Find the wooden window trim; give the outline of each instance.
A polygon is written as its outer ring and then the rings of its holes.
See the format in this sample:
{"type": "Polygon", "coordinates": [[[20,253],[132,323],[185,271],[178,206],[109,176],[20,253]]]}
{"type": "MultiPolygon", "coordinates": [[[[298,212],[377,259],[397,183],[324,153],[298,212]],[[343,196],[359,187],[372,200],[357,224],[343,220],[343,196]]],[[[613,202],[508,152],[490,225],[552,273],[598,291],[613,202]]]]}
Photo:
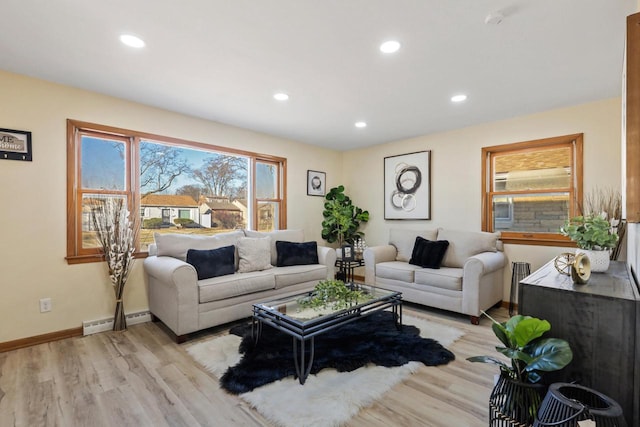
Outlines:
{"type": "Polygon", "coordinates": [[[253,211],[253,215],[252,219],[256,227],[259,222],[258,209],[258,205],[260,202],[271,203],[279,203],[282,211],[278,213],[279,225],[278,223],[279,228],[284,228],[286,223],[286,210],[284,193],[286,172],[286,162],[280,163],[274,161],[270,159],[262,158],[255,158],[252,162],[252,185],[254,189],[256,185],[255,181],[256,175],[257,163],[269,164],[275,167],[277,172],[277,181],[279,185],[276,188],[277,193],[275,198],[263,198],[253,197],[252,200],[255,204],[253,211]]]}
{"type": "MultiPolygon", "coordinates": [[[[574,134],[536,140],[513,143],[482,148],[482,177],[481,182],[482,188],[481,216],[482,231],[493,232],[493,225],[491,197],[495,194],[492,188],[492,171],[489,161],[492,154],[516,151],[537,151],[538,149],[564,146],[568,143],[575,143],[575,155],[572,161],[572,173],[574,181],[570,191],[570,217],[575,216],[578,211],[578,201],[582,201],[583,191],[583,133],[574,134]]],[[[501,238],[503,243],[568,247],[575,247],[575,243],[568,238],[557,233],[503,232],[501,238]]],[[[515,191],[509,193],[534,194],[539,194],[541,190],[528,190],[519,192],[515,191]]],[[[543,192],[550,192],[554,189],[548,189],[543,192]]]]}
{"type": "Polygon", "coordinates": [[[640,67],[640,13],[636,13],[627,17],[626,50],[626,60],[625,81],[626,91],[624,95],[625,121],[624,137],[626,141],[626,177],[625,204],[626,216],[628,223],[640,223],[640,92],[640,77],[637,72],[640,67]]]}
{"type": "MultiPolygon", "coordinates": [[[[279,180],[281,185],[279,199],[273,201],[280,202],[280,213],[278,227],[282,229],[286,228],[287,221],[286,212],[286,183],[287,159],[282,157],[259,153],[227,147],[132,130],[71,119],[67,119],[67,254],[65,258],[68,264],[79,264],[103,261],[103,256],[99,249],[93,250],[81,250],[79,240],[81,236],[81,224],[82,218],[78,216],[79,209],[78,205],[81,201],[78,196],[80,192],[80,148],[76,143],[77,132],[95,133],[101,136],[108,135],[121,139],[129,139],[129,154],[126,167],[126,174],[127,190],[121,193],[126,194],[130,201],[130,211],[134,217],[139,217],[140,194],[139,189],[139,161],[137,148],[142,140],[148,140],[186,148],[203,150],[248,157],[255,172],[255,161],[269,162],[278,165],[279,180]]],[[[135,257],[142,258],[149,256],[147,252],[137,251],[135,257]]],[[[253,211],[257,213],[254,196],[249,203],[254,204],[253,211]]],[[[255,173],[251,182],[255,189],[255,173]]]]}

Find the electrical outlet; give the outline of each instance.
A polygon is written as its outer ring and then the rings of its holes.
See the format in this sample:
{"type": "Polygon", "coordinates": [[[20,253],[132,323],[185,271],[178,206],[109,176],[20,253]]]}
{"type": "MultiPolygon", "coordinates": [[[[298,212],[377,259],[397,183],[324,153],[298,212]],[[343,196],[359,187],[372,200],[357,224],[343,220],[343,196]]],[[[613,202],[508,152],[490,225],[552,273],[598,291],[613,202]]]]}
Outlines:
{"type": "Polygon", "coordinates": [[[51,298],[44,298],[40,299],[40,311],[41,313],[50,312],[52,309],[52,302],[51,298]]]}

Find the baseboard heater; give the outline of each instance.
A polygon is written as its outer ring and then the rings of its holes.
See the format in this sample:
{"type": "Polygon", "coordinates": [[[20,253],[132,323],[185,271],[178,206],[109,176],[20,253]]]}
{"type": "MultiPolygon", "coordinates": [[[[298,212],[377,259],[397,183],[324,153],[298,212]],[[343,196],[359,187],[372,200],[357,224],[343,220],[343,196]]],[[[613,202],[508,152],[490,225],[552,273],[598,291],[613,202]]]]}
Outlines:
{"type": "MultiPolygon", "coordinates": [[[[101,332],[108,331],[113,329],[113,317],[103,319],[83,322],[83,335],[85,336],[101,332]]],[[[127,325],[133,325],[151,321],[151,315],[148,310],[139,312],[126,314],[127,325]]]]}

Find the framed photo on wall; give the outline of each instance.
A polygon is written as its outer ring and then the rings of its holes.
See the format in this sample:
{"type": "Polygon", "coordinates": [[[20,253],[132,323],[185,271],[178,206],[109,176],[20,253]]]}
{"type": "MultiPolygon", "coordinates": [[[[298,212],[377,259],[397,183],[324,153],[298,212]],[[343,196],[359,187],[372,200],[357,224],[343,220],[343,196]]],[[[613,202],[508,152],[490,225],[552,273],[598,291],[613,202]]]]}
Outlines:
{"type": "Polygon", "coordinates": [[[354,253],[353,246],[351,245],[343,245],[341,248],[342,254],[341,252],[341,257],[343,261],[353,261],[354,259],[354,253]]]}
{"type": "Polygon", "coordinates": [[[307,170],[307,195],[314,196],[325,196],[326,190],[326,173],[312,170],[307,170]]]}
{"type": "Polygon", "coordinates": [[[32,161],[32,151],[31,132],[27,131],[14,130],[10,129],[0,129],[0,159],[28,161],[32,161]]]}
{"type": "Polygon", "coordinates": [[[407,154],[385,157],[384,162],[384,219],[415,220],[430,220],[431,209],[430,172],[430,157],[431,151],[422,151],[407,154]]]}

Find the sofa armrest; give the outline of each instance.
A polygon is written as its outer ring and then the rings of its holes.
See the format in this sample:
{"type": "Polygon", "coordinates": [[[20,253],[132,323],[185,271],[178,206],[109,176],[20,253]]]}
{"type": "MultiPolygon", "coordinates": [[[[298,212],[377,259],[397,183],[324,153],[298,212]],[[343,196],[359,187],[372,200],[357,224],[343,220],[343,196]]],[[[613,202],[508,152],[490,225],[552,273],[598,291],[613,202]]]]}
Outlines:
{"type": "Polygon", "coordinates": [[[176,258],[165,256],[150,256],[144,259],[144,267],[148,280],[149,307],[152,314],[159,318],[178,336],[198,330],[198,312],[199,294],[197,282],[197,272],[193,266],[176,258]]]}
{"type": "Polygon", "coordinates": [[[317,246],[318,256],[318,263],[327,266],[327,280],[333,280],[335,273],[335,266],[337,255],[335,249],[329,247],[323,246],[317,246]]]}
{"type": "Polygon", "coordinates": [[[381,245],[377,246],[367,247],[364,251],[363,256],[365,263],[365,283],[372,285],[375,285],[375,269],[377,263],[392,261],[396,260],[397,252],[396,246],[390,245],[381,245]]]}
{"type": "Polygon", "coordinates": [[[472,256],[465,261],[463,269],[463,295],[462,308],[463,312],[472,316],[480,316],[480,310],[486,310],[492,305],[501,300],[503,289],[503,271],[506,261],[504,253],[500,251],[495,252],[485,252],[472,256]]]}
{"type": "Polygon", "coordinates": [[[505,264],[505,257],[503,253],[499,251],[495,252],[484,252],[471,257],[466,260],[463,268],[466,270],[468,269],[476,271],[481,275],[493,272],[503,268],[505,264]]]}

